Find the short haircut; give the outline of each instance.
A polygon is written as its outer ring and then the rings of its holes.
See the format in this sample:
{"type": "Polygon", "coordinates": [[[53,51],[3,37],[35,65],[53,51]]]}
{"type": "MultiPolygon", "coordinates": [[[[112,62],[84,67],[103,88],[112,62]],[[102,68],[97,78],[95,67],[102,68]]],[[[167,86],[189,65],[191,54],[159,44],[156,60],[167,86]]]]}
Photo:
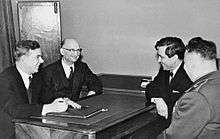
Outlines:
{"type": "Polygon", "coordinates": [[[183,60],[185,51],[185,46],[183,42],[180,38],[174,37],[166,37],[164,38],[163,38],[156,42],[155,49],[158,50],[158,47],[168,46],[165,51],[165,54],[170,58],[174,56],[176,53],[178,57],[178,58],[182,60],[183,60]]]}
{"type": "Polygon", "coordinates": [[[194,52],[199,54],[204,58],[208,60],[211,60],[216,59],[217,55],[216,46],[214,42],[202,39],[201,37],[196,37],[191,39],[186,47],[187,52],[194,52]]]}
{"type": "Polygon", "coordinates": [[[28,53],[30,49],[33,50],[40,48],[40,46],[38,42],[37,41],[29,40],[22,40],[18,42],[15,49],[14,54],[15,59],[17,62],[20,58],[22,56],[28,53]]]}

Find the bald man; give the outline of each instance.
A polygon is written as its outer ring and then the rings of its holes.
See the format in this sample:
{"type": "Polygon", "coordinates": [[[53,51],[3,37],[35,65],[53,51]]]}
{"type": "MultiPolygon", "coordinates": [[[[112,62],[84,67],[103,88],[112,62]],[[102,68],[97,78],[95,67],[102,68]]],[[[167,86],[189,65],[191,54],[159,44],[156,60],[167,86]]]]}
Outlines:
{"type": "MultiPolygon", "coordinates": [[[[61,44],[62,46],[60,50],[62,57],[61,59],[49,65],[43,69],[44,89],[44,95],[43,97],[45,102],[50,102],[56,98],[62,97],[64,98],[68,98],[73,101],[75,101],[79,100],[81,90],[83,85],[86,85],[89,91],[88,95],[92,95],[101,94],[102,92],[102,84],[100,80],[98,78],[90,69],[87,64],[81,61],[81,53],[82,49],[80,47],[78,43],[75,39],[64,39],[61,44]]],[[[77,102],[75,105],[76,109],[78,107],[77,102]]]]}

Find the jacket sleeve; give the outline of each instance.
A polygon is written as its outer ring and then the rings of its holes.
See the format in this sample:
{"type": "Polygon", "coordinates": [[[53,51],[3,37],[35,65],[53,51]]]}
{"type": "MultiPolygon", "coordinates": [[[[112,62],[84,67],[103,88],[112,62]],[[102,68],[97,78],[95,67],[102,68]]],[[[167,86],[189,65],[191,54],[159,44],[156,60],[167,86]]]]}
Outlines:
{"type": "Polygon", "coordinates": [[[41,114],[42,109],[43,105],[39,104],[28,104],[25,100],[20,94],[21,93],[26,93],[24,89],[24,92],[19,92],[19,91],[14,82],[2,79],[0,79],[0,89],[1,87],[0,96],[0,105],[1,109],[9,115],[14,118],[23,118],[31,116],[31,115],[40,116],[41,114]]]}
{"type": "Polygon", "coordinates": [[[197,137],[210,118],[211,112],[207,101],[204,96],[197,92],[189,92],[191,93],[187,93],[179,100],[174,108],[174,111],[171,124],[169,128],[166,131],[166,133],[167,139],[192,139],[197,137]]]}
{"type": "Polygon", "coordinates": [[[101,80],[97,77],[97,75],[93,73],[90,69],[86,63],[85,65],[85,74],[84,72],[85,76],[85,83],[89,91],[93,91],[97,93],[95,94],[101,94],[102,92],[102,84],[101,80]]]}
{"type": "Polygon", "coordinates": [[[54,94],[56,92],[55,85],[52,79],[53,76],[57,76],[56,75],[52,75],[52,72],[50,71],[46,71],[44,68],[41,73],[43,85],[41,86],[43,86],[42,89],[42,95],[41,99],[43,103],[48,104],[48,103],[52,103],[53,101],[56,97],[54,94]]]}
{"type": "Polygon", "coordinates": [[[166,87],[165,84],[165,77],[166,79],[165,71],[161,68],[163,67],[161,67],[158,74],[155,77],[153,81],[146,86],[145,95],[147,99],[149,99],[153,97],[165,97],[162,95],[167,93],[165,91],[169,90],[164,87],[166,87]]]}

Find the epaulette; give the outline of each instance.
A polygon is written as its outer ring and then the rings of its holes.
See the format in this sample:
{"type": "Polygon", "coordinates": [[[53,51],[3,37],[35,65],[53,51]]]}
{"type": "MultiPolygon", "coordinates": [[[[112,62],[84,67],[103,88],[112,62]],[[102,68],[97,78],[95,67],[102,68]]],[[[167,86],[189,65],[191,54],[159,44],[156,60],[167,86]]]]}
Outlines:
{"type": "Polygon", "coordinates": [[[203,85],[209,80],[211,79],[209,78],[210,79],[205,79],[200,81],[195,84],[187,90],[185,92],[187,93],[193,90],[198,91],[202,85],[203,85]]]}

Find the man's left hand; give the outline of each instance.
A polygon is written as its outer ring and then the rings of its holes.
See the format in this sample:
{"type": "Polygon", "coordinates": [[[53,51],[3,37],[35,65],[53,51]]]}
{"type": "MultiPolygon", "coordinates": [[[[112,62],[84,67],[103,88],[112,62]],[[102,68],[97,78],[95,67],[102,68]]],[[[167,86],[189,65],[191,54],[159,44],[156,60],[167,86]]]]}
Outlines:
{"type": "Polygon", "coordinates": [[[64,98],[66,104],[70,105],[71,106],[75,109],[81,109],[81,105],[80,105],[73,101],[68,98],[64,98]]]}
{"type": "Polygon", "coordinates": [[[89,96],[97,94],[93,91],[88,91],[90,92],[86,95],[89,96]]]}
{"type": "Polygon", "coordinates": [[[165,102],[162,98],[151,98],[151,102],[152,102],[156,104],[156,108],[158,112],[159,115],[164,116],[167,120],[168,116],[168,108],[165,102]]]}

